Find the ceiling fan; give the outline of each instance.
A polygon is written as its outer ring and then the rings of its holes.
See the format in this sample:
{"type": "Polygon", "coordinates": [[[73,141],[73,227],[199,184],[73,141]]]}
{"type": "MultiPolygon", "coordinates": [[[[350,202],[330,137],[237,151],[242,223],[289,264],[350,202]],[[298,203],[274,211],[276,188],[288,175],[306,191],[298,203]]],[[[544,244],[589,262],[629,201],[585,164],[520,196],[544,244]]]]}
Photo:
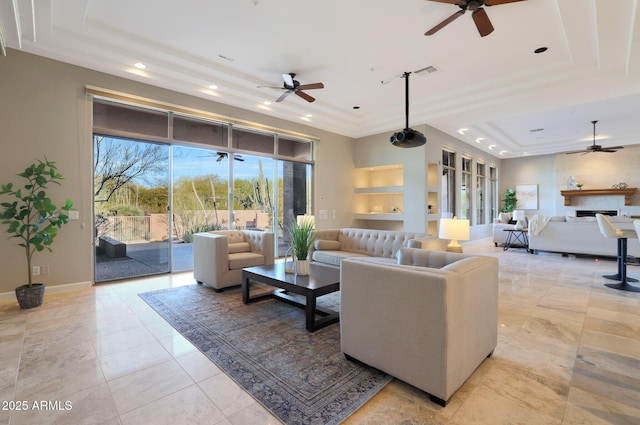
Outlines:
{"type": "Polygon", "coordinates": [[[581,150],[566,152],[566,154],[570,154],[581,153],[585,154],[593,152],[599,152],[614,153],[619,149],[623,149],[623,146],[616,146],[604,148],[602,146],[595,143],[596,139],[596,126],[597,120],[593,120],[595,121],[591,121],[593,125],[593,144],[589,146],[584,150],[581,150]]]}
{"type": "Polygon", "coordinates": [[[283,86],[279,87],[267,86],[257,86],[260,88],[267,87],[284,90],[285,91],[275,102],[282,102],[286,97],[292,93],[294,93],[309,102],[314,102],[316,99],[301,90],[320,89],[324,88],[324,84],[320,82],[316,83],[308,84],[303,84],[301,85],[298,81],[294,79],[296,75],[295,73],[290,73],[286,74],[282,74],[283,80],[283,86]]]}
{"type": "Polygon", "coordinates": [[[485,10],[481,6],[488,6],[486,7],[516,2],[525,0],[426,0],[428,1],[432,1],[457,5],[462,10],[460,10],[426,32],[425,35],[429,36],[434,34],[461,16],[468,10],[472,11],[472,17],[481,36],[484,37],[493,32],[494,28],[485,10]]]}
{"type": "MultiPolygon", "coordinates": [[[[223,152],[219,151],[215,154],[219,157],[216,159],[216,162],[221,162],[223,159],[228,157],[228,153],[227,152],[223,152]]],[[[242,162],[246,161],[238,154],[234,154],[234,160],[242,162]]]]}

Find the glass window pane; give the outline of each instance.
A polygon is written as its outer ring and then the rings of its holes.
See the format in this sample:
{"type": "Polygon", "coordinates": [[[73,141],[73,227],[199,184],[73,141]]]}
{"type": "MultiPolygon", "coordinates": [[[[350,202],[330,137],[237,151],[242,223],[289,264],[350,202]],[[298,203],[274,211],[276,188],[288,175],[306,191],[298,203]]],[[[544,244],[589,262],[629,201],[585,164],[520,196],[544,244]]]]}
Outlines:
{"type": "Polygon", "coordinates": [[[237,149],[255,152],[265,153],[273,155],[275,150],[274,145],[275,139],[273,134],[266,134],[235,128],[232,129],[232,146],[237,149]]]}
{"type": "Polygon", "coordinates": [[[246,229],[272,231],[273,227],[273,214],[275,210],[273,177],[274,173],[274,159],[243,154],[242,161],[233,161],[233,196],[234,200],[233,213],[233,227],[239,229],[246,229]]]}
{"type": "Polygon", "coordinates": [[[283,156],[308,160],[312,160],[312,143],[308,141],[304,141],[293,139],[288,138],[280,136],[278,139],[278,155],[283,156]]]}
{"type": "Polygon", "coordinates": [[[225,147],[228,145],[228,125],[190,117],[186,117],[174,115],[173,120],[173,136],[174,140],[202,143],[203,144],[225,147]]]}
{"type": "Polygon", "coordinates": [[[160,111],[111,102],[95,100],[93,104],[93,124],[96,128],[116,130],[120,132],[127,132],[145,135],[155,136],[164,138],[168,138],[168,113],[160,111]]]}

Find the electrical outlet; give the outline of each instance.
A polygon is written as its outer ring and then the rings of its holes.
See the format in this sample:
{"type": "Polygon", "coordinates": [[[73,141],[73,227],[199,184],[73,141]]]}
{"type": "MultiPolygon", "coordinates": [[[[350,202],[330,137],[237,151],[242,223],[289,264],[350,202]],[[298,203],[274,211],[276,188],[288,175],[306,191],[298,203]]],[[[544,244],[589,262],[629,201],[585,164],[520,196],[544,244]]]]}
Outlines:
{"type": "Polygon", "coordinates": [[[70,210],[68,214],[69,219],[72,220],[78,220],[79,218],[79,211],[75,210],[70,210]]]}
{"type": "Polygon", "coordinates": [[[41,266],[41,273],[44,275],[48,275],[50,272],[50,266],[48,265],[45,265],[41,266]]]}
{"type": "Polygon", "coordinates": [[[40,275],[41,271],[41,270],[40,266],[33,266],[32,270],[32,274],[33,276],[37,276],[40,275]]]}

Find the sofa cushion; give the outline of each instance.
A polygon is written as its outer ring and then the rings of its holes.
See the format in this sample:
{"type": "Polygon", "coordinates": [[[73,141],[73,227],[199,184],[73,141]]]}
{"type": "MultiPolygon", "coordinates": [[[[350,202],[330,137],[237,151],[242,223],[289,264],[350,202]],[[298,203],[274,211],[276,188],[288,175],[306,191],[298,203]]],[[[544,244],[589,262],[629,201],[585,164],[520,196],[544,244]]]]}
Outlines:
{"type": "Polygon", "coordinates": [[[228,246],[228,253],[230,254],[244,252],[251,252],[251,247],[249,243],[247,242],[239,242],[235,243],[229,243],[228,246]]]}
{"type": "Polygon", "coordinates": [[[352,252],[336,250],[321,250],[319,251],[314,251],[312,256],[312,260],[335,266],[339,266],[343,259],[347,258],[360,257],[369,257],[366,255],[352,252]]]}
{"type": "Polygon", "coordinates": [[[578,222],[595,223],[597,218],[593,217],[580,217],[566,216],[566,221],[569,222],[578,222]]]}
{"type": "Polygon", "coordinates": [[[397,255],[397,264],[402,265],[416,266],[434,268],[441,268],[462,258],[464,258],[464,254],[442,251],[435,251],[419,249],[405,248],[401,248],[397,255]]]}
{"type": "Polygon", "coordinates": [[[512,218],[512,214],[510,213],[500,212],[498,218],[501,223],[508,223],[512,218]]]}
{"type": "Polygon", "coordinates": [[[314,248],[317,250],[340,250],[341,248],[341,244],[339,241],[319,239],[314,242],[314,248]]]}
{"type": "Polygon", "coordinates": [[[250,252],[244,252],[240,253],[229,254],[229,270],[239,269],[261,265],[265,264],[265,257],[261,254],[250,252]]]}

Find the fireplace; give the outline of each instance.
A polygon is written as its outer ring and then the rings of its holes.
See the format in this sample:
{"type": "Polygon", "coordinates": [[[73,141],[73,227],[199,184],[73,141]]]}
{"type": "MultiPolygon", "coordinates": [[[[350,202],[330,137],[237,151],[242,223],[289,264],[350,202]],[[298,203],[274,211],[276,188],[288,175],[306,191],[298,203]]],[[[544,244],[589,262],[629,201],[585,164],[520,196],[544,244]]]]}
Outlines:
{"type": "Polygon", "coordinates": [[[616,216],[617,214],[617,210],[576,210],[576,216],[579,217],[595,217],[596,214],[599,214],[611,216],[616,216]]]}

